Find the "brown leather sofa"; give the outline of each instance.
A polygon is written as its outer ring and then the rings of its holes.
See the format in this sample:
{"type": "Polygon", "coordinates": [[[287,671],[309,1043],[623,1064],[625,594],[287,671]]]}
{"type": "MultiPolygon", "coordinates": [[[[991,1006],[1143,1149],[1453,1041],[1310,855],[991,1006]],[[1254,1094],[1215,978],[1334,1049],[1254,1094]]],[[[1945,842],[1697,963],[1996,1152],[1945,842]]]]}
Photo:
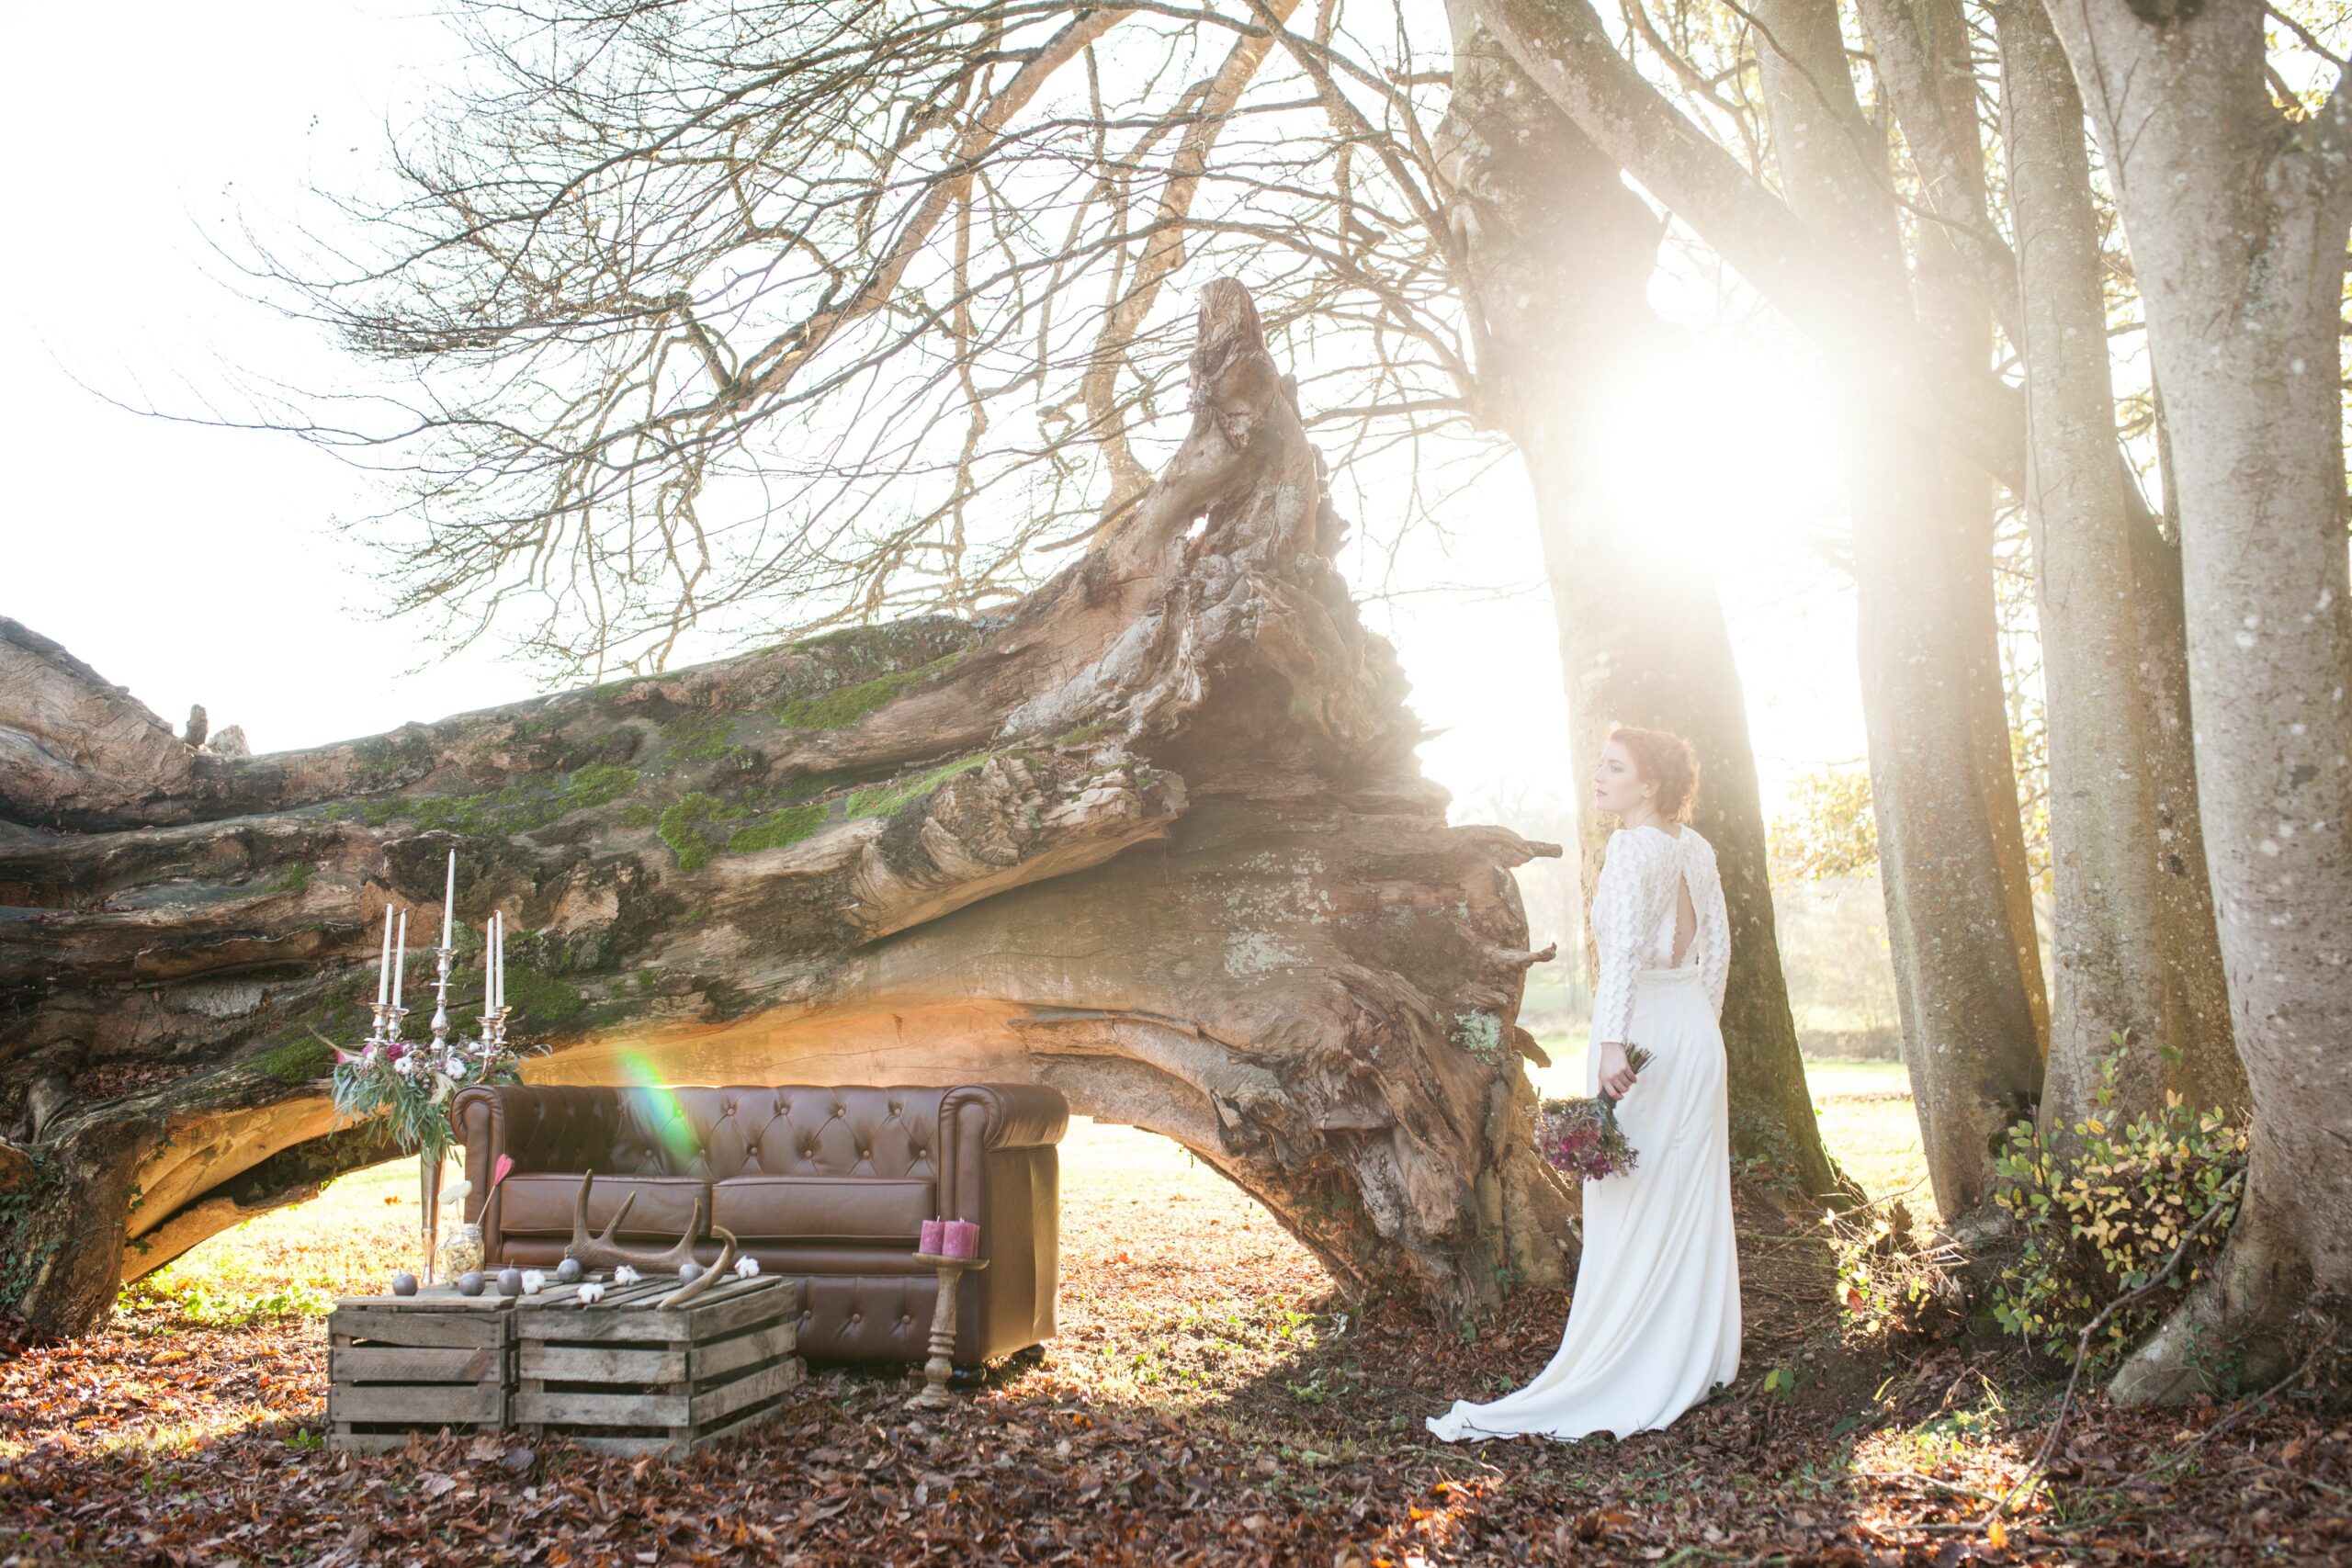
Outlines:
{"type": "Polygon", "coordinates": [[[594,1171],[588,1223],[599,1231],[632,1192],[636,1200],[616,1239],[652,1247],[673,1242],[691,1222],[697,1198],[708,1199],[708,1221],[730,1232],[764,1271],[801,1282],[800,1349],[808,1358],[911,1362],[926,1358],[937,1276],[913,1259],[921,1222],[934,1217],[976,1221],[987,1269],[967,1276],[958,1291],[956,1364],[967,1368],[1040,1345],[1056,1332],[1058,1205],[1057,1146],[1068,1126],[1068,1106],[1058,1090],[1030,1085],[922,1087],[470,1087],[451,1108],[470,1184],[465,1217],[481,1224],[492,1266],[552,1267],[569,1244],[581,1175],[594,1171]],[[502,1153],[515,1163],[492,1197],[490,1178],[502,1153]]]}

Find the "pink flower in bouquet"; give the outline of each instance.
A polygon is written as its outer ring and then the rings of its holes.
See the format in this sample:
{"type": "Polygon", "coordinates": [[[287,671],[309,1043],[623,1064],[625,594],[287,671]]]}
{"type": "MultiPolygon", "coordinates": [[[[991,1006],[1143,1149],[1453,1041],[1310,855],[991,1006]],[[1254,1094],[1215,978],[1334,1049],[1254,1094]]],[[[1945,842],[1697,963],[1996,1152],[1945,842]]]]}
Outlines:
{"type": "MultiPolygon", "coordinates": [[[[1545,1101],[1540,1108],[1536,1122],[1536,1141],[1539,1153],[1553,1168],[1573,1177],[1596,1180],[1634,1170],[1639,1156],[1616,1120],[1614,1101],[1605,1095],[1545,1101]]],[[[1652,1054],[1638,1046],[1628,1046],[1628,1064],[1637,1075],[1652,1058],[1652,1054]]]]}

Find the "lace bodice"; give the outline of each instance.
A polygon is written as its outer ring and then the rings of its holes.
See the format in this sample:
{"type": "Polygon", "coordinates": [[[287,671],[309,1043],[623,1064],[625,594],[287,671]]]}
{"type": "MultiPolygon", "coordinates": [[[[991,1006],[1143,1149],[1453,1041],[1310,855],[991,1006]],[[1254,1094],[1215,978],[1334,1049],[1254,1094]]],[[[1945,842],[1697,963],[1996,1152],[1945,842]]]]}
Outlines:
{"type": "Polygon", "coordinates": [[[1646,826],[1616,830],[1609,840],[1594,893],[1590,923],[1599,956],[1591,1039],[1595,1043],[1629,1043],[1635,979],[1641,969],[1671,967],[1679,883],[1687,881],[1698,923],[1683,966],[1698,968],[1716,1015],[1721,1016],[1730,954],[1727,915],[1713,846],[1687,826],[1677,835],[1646,826]]]}

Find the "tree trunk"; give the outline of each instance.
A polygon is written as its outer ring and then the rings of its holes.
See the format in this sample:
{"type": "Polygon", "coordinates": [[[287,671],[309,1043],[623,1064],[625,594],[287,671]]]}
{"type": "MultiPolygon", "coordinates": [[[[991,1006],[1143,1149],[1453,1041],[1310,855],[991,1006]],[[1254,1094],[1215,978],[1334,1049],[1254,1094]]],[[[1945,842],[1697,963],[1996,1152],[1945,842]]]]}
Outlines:
{"type": "Polygon", "coordinates": [[[678,1081],[1046,1081],[1080,1111],[1165,1133],[1255,1194],[1354,1292],[1393,1285],[1459,1313],[1493,1302],[1510,1277],[1560,1278],[1566,1194],[1532,1151],[1517,1008],[1531,954],[1510,865],[1555,850],[1497,829],[1452,829],[1411,751],[1419,734],[1391,649],[1364,632],[1329,557],[1342,529],[1245,290],[1221,280],[1203,293],[1190,434],[1155,487],[1087,555],[1000,622],[917,621],[829,637],[303,752],[230,760],[197,754],[124,694],[15,623],[0,623],[0,1178],[17,1190],[0,1212],[0,1305],[61,1332],[103,1319],[117,1284],[228,1222],[387,1152],[376,1128],[336,1130],[325,1092],[329,1045],[361,1034],[381,909],[397,900],[428,930],[453,845],[464,921],[507,910],[516,1036],[554,1047],[526,1068],[533,1081],[608,1081],[626,1070],[678,1081]]]}
{"type": "MultiPolygon", "coordinates": [[[[1666,337],[1645,299],[1663,227],[1602,154],[1524,76],[1477,22],[1468,0],[1453,0],[1453,82],[1440,143],[1477,335],[1479,413],[1515,440],[1533,487],[1558,627],[1577,782],[1589,778],[1612,722],[1667,728],[1690,739],[1702,765],[1697,827],[1717,849],[1734,940],[1723,1018],[1736,1152],[1785,1170],[1812,1198],[1840,1196],[1843,1186],[1821,1143],[1781,966],[1767,871],[1766,835],[1741,686],[1720,605],[1706,565],[1648,545],[1601,499],[1595,444],[1607,403],[1666,337]]],[[[1610,828],[1590,809],[1579,809],[1586,886],[1590,887],[1610,828]]]]}
{"type": "MultiPolygon", "coordinates": [[[[1592,142],[1677,215],[1823,351],[1862,404],[1942,446],[1952,446],[2005,485],[2024,482],[2022,407],[2015,392],[1984,371],[1955,378],[1901,295],[1883,287],[1883,258],[1849,243],[1838,227],[1793,210],[1668,101],[1617,48],[1589,0],[1474,0],[1477,16],[1522,71],[1592,142]]],[[[1851,102],[1842,61],[1824,83],[1851,102]]]]}
{"type": "Polygon", "coordinates": [[[2100,252],[2085,144],[2082,101],[2039,0],[1996,7],[2013,229],[2019,237],[2023,350],[2029,393],[2029,512],[2035,550],[2049,737],[2050,829],[2054,864],[2053,1021],[2040,1115],[2044,1136],[2058,1138],[2092,1111],[2102,1060],[2119,1041],[2126,1045],[2115,1099],[2102,1114],[2114,1122],[2162,1109],[2167,1090],[2204,1106],[2244,1110],[2245,1087],[2227,1019],[2218,941],[2202,878],[2185,709],[2185,644],[2178,635],[2177,570],[2170,594],[2157,571],[2165,547],[2117,456],[2100,252]]]}
{"type": "MultiPolygon", "coordinates": [[[[1887,414],[1861,388],[1849,388],[1844,416],[1848,488],[1853,509],[1862,689],[1889,931],[1910,1073],[1934,1194],[1948,1224],[1973,1214],[1990,1196],[1996,1136],[2031,1108],[2041,1077],[2039,967],[2030,919],[1993,615],[1989,502],[1981,475],[1887,414]]],[[[1897,310],[1907,277],[1879,139],[1855,103],[1835,8],[1825,0],[1776,0],[1758,6],[1760,74],[1777,155],[1792,208],[1869,265],[1868,285],[1897,310]]],[[[1955,371],[1975,308],[1930,290],[1928,336],[1947,374],[1955,371]]]]}
{"type": "Polygon", "coordinates": [[[2229,1345],[2273,1359],[2278,1332],[2318,1288],[2352,1291],[2352,615],[2348,609],[2337,328],[2347,226],[2352,220],[2352,101],[2341,84],[2317,115],[2290,121],[2272,106],[2265,75],[2264,9],[2251,0],[2215,0],[2155,21],[2120,0],[2053,0],[2049,7],[2101,142],[2139,279],[2176,474],[2199,796],[2233,1021],[2255,1108],[2245,1205],[2223,1254],[2171,1321],[2117,1374],[2115,1393],[2131,1400],[2182,1396],[2229,1345]]]}

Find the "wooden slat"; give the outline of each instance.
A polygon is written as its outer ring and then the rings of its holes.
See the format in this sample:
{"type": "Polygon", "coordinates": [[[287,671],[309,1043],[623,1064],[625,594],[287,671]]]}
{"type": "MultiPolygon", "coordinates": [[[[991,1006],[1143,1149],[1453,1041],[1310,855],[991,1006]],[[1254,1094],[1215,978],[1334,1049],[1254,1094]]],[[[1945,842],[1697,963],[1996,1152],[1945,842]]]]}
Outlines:
{"type": "Polygon", "coordinates": [[[798,1380],[799,1370],[797,1363],[766,1367],[694,1396],[689,1403],[689,1423],[700,1428],[747,1405],[792,1387],[798,1380]]]}
{"type": "Polygon", "coordinates": [[[655,1301],[677,1287],[675,1281],[656,1279],[624,1286],[609,1286],[603,1300],[583,1306],[577,1301],[577,1285],[553,1288],[537,1297],[526,1298],[516,1318],[518,1335],[525,1339],[587,1340],[666,1338],[662,1336],[614,1332],[609,1325],[617,1321],[636,1322],[641,1314],[629,1315],[629,1308],[655,1301]]]}
{"type": "Polygon", "coordinates": [[[343,1423],[404,1422],[422,1426],[447,1423],[502,1424],[506,1418],[505,1389],[495,1382],[466,1385],[332,1385],[329,1392],[329,1418],[343,1423]]]}
{"type": "Polygon", "coordinates": [[[476,1382],[487,1379],[501,1382],[507,1354],[503,1347],[435,1348],[381,1346],[337,1346],[331,1349],[330,1371],[332,1382],[426,1384],[476,1382]]]}
{"type": "Polygon", "coordinates": [[[778,1315],[797,1316],[797,1290],[786,1281],[766,1278],[729,1282],[734,1287],[720,1296],[718,1290],[682,1309],[667,1312],[656,1310],[629,1314],[657,1331],[661,1337],[680,1340],[700,1340],[715,1337],[736,1328],[778,1315]]]}
{"type": "Polygon", "coordinates": [[[777,1374],[770,1402],[740,1416],[725,1421],[699,1434],[688,1446],[691,1450],[699,1450],[769,1419],[776,1414],[783,1394],[804,1381],[806,1368],[796,1359],[774,1370],[777,1374]]]}
{"type": "Polygon", "coordinates": [[[687,1348],[672,1346],[582,1346],[532,1341],[524,1348],[521,1368],[525,1374],[539,1381],[654,1383],[680,1382],[687,1379],[689,1363],[687,1348]]]}
{"type": "Polygon", "coordinates": [[[682,1374],[696,1382],[793,1354],[797,1342],[797,1325],[788,1320],[714,1344],[696,1344],[687,1352],[687,1370],[682,1374]]]}
{"type": "Polygon", "coordinates": [[[340,1309],[330,1316],[328,1332],[339,1341],[380,1341],[411,1348],[479,1348],[498,1346],[507,1342],[512,1320],[509,1314],[460,1313],[390,1313],[368,1309],[340,1309]]]}
{"type": "Polygon", "coordinates": [[[479,1296],[468,1297],[458,1292],[453,1285],[444,1284],[422,1288],[416,1295],[404,1297],[389,1295],[338,1298],[337,1310],[376,1309],[404,1314],[447,1312],[494,1313],[511,1308],[514,1299],[498,1296],[492,1286],[479,1296]]]}
{"type": "Polygon", "coordinates": [[[575,1423],[592,1427],[635,1427],[684,1424],[692,1418],[690,1402],[684,1394],[591,1393],[548,1393],[526,1386],[516,1396],[515,1412],[517,1421],[541,1425],[575,1423]]]}

